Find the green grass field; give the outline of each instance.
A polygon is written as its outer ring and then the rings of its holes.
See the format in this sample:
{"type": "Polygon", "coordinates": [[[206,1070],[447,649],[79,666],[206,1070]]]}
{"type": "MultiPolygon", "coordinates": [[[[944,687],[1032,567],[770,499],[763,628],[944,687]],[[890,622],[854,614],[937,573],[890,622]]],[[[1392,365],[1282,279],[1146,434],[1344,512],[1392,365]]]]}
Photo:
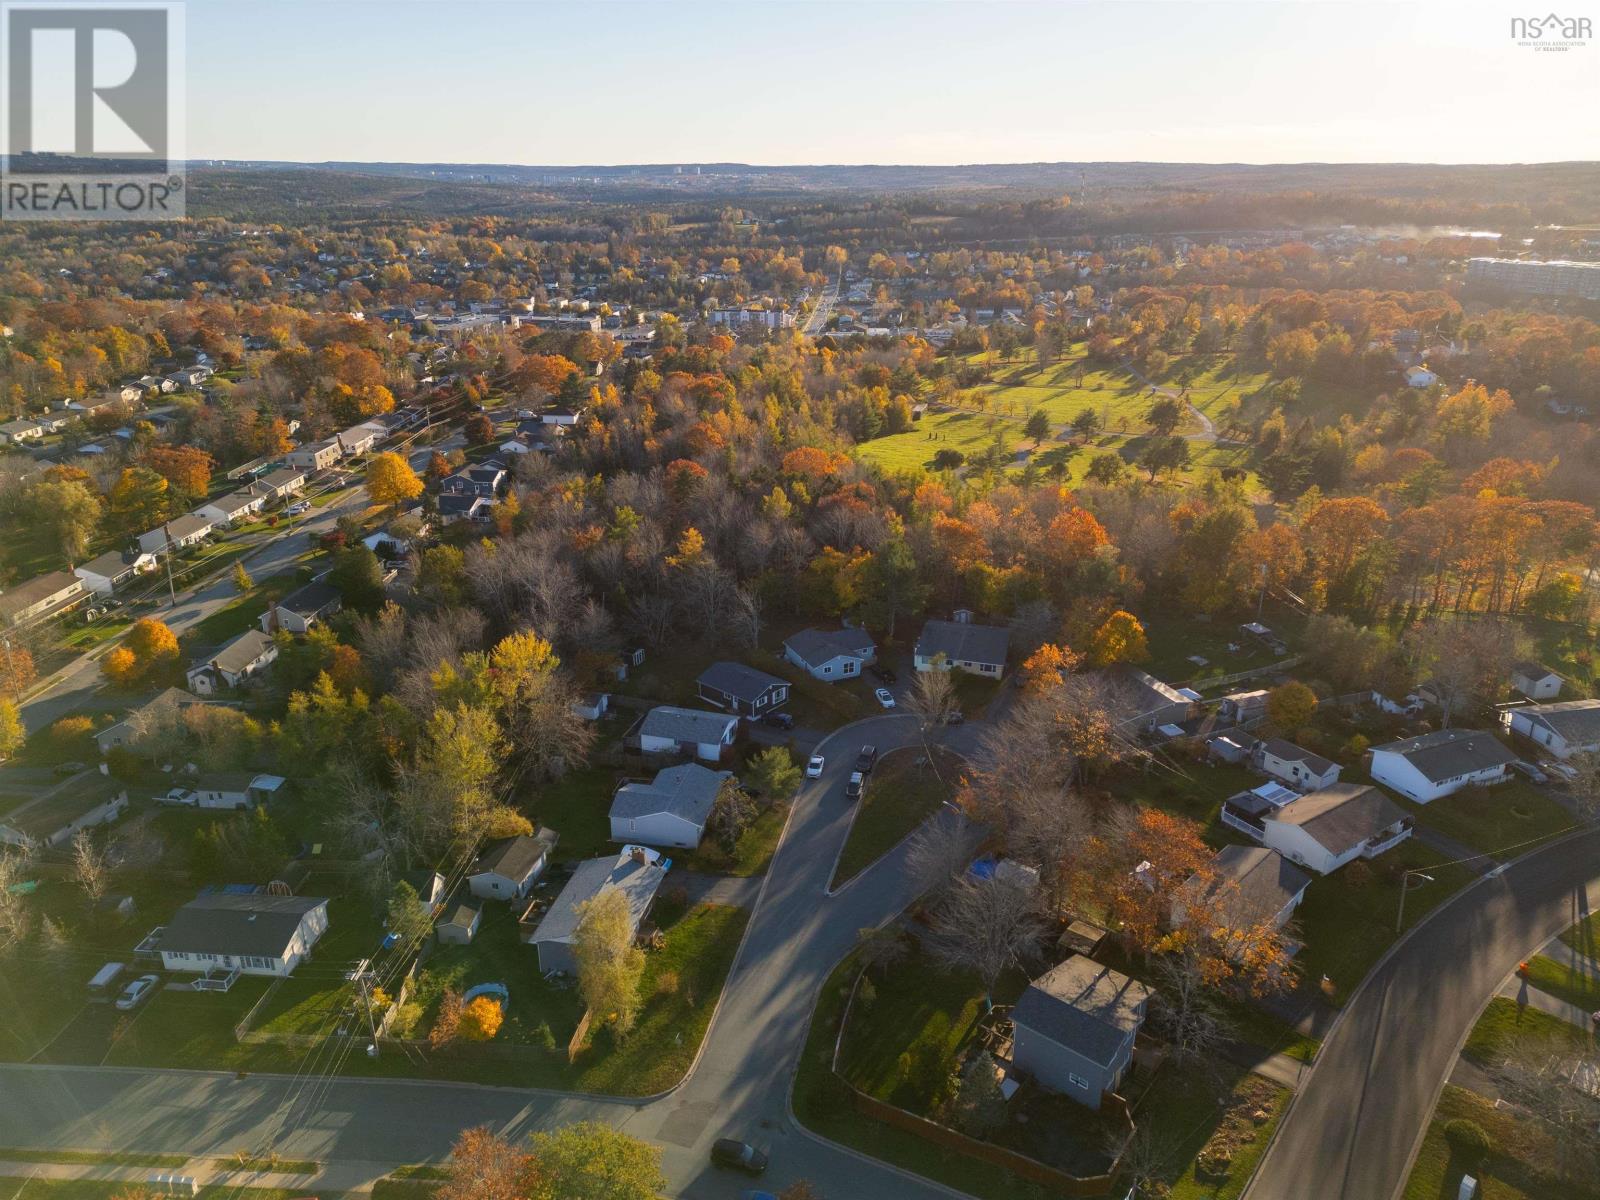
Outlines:
{"type": "Polygon", "coordinates": [[[1473,1171],[1483,1188],[1481,1194],[1494,1200],[1593,1200],[1600,1195],[1600,1188],[1593,1181],[1557,1180],[1550,1167],[1556,1156],[1552,1139],[1531,1120],[1517,1117],[1515,1108],[1497,1108],[1492,1101],[1454,1085],[1446,1085],[1426,1132],[1425,1137],[1402,1195],[1404,1200],[1455,1200],[1461,1177],[1468,1166],[1454,1157],[1444,1135],[1446,1123],[1456,1118],[1474,1121],[1488,1134],[1492,1148],[1488,1161],[1473,1171]]]}
{"type": "Polygon", "coordinates": [[[1462,1051],[1463,1056],[1487,1067],[1493,1066],[1514,1042],[1525,1037],[1559,1040],[1581,1046],[1587,1041],[1583,1031],[1558,1018],[1531,1007],[1521,1008],[1513,998],[1501,996],[1492,999],[1469,1034],[1462,1051]]]}
{"type": "Polygon", "coordinates": [[[906,747],[886,754],[870,775],[839,860],[831,886],[837,887],[874,863],[936,811],[951,796],[962,765],[957,756],[936,748],[938,773],[928,765],[920,765],[925,755],[920,747],[906,747]]]}
{"type": "Polygon", "coordinates": [[[1421,806],[1397,797],[1397,802],[1415,817],[1418,823],[1465,844],[1501,858],[1511,858],[1530,849],[1537,842],[1552,838],[1575,827],[1571,814],[1539,789],[1519,779],[1493,788],[1471,788],[1421,806]]]}

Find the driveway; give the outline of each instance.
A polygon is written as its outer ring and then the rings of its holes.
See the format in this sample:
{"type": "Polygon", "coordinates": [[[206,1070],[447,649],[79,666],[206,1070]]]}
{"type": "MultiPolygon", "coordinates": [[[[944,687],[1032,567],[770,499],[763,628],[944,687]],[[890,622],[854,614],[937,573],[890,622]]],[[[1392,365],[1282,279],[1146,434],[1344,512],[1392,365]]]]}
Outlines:
{"type": "Polygon", "coordinates": [[[697,1064],[680,1089],[652,1102],[633,1102],[528,1090],[395,1080],[339,1079],[307,1089],[291,1078],[133,1069],[0,1066],[0,1094],[28,1097],[28,1103],[0,1105],[0,1145],[155,1151],[216,1155],[267,1143],[286,1157],[392,1165],[442,1156],[461,1129],[486,1122],[515,1135],[593,1117],[660,1145],[672,1196],[725,1200],[740,1196],[750,1182],[708,1166],[709,1143],[721,1135],[745,1138],[769,1150],[773,1162],[763,1186],[776,1192],[797,1179],[811,1179],[829,1199],[931,1200],[960,1194],[814,1136],[794,1124],[787,1099],[821,984],[857,940],[859,930],[888,922],[916,898],[904,867],[904,843],[833,898],[825,892],[854,809],[843,801],[843,785],[856,750],[869,741],[885,751],[917,742],[916,721],[903,714],[872,717],[833,732],[818,745],[830,763],[821,779],[803,781],[697,1064]]]}
{"type": "Polygon", "coordinates": [[[1244,1195],[1249,1200],[1301,1200],[1312,1192],[1329,1200],[1389,1200],[1400,1192],[1438,1096],[1470,1027],[1522,958],[1600,904],[1600,829],[1588,829],[1519,859],[1502,872],[1478,880],[1435,911],[1394,948],[1355,993],[1332,1030],[1244,1195]]]}

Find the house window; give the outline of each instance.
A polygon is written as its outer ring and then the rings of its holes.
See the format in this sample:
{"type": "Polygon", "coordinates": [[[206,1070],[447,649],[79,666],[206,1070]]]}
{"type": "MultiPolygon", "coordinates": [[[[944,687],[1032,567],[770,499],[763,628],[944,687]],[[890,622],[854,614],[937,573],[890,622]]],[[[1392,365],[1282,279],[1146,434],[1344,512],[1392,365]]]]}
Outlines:
{"type": "Polygon", "coordinates": [[[847,675],[852,675],[856,673],[856,663],[852,660],[848,660],[843,665],[843,673],[847,675]]]}
{"type": "Polygon", "coordinates": [[[1088,1082],[1074,1073],[1069,1073],[1069,1083],[1080,1090],[1086,1091],[1090,1089],[1088,1082]]]}
{"type": "MultiPolygon", "coordinates": [[[[824,675],[831,674],[832,670],[831,664],[822,668],[822,672],[824,675]]],[[[845,673],[849,673],[848,663],[845,668],[845,673]]]]}

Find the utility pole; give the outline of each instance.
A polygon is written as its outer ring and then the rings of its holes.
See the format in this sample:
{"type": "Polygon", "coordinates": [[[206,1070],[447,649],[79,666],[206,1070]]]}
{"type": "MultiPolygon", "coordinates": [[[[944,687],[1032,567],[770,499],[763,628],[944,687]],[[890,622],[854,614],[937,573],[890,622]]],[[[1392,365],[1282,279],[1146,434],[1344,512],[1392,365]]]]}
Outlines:
{"type": "Polygon", "coordinates": [[[171,607],[176,608],[176,601],[175,586],[172,569],[172,559],[175,548],[170,533],[170,525],[164,522],[163,527],[165,542],[166,573],[169,586],[169,594],[171,607]]]}
{"type": "Polygon", "coordinates": [[[1396,926],[1396,936],[1400,934],[1402,929],[1406,896],[1409,889],[1412,876],[1416,876],[1427,882],[1435,882],[1434,877],[1419,870],[1412,869],[1405,872],[1402,877],[1402,882],[1396,926]]]}
{"type": "Polygon", "coordinates": [[[1258,602],[1258,609],[1256,623],[1260,625],[1264,609],[1264,603],[1267,589],[1268,577],[1268,564],[1262,562],[1258,567],[1261,579],[1261,587],[1258,602]]]}

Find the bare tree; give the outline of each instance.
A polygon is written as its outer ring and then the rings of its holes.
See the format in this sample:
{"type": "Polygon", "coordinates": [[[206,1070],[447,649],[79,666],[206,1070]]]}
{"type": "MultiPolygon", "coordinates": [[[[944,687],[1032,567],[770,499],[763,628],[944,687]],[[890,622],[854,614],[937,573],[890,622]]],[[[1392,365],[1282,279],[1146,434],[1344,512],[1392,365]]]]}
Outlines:
{"type": "Polygon", "coordinates": [[[95,844],[89,829],[80,829],[72,839],[73,865],[73,879],[83,890],[91,906],[96,905],[105,895],[109,885],[109,873],[104,852],[95,844]]]}
{"type": "Polygon", "coordinates": [[[1530,1037],[1515,1042],[1493,1073],[1504,1097],[1533,1113],[1541,1121],[1555,1142],[1557,1174],[1566,1182],[1575,1183],[1600,1177],[1600,1142],[1593,1133],[1600,1118],[1600,1101],[1582,1086],[1586,1077],[1591,1080],[1600,1072],[1600,1056],[1593,1047],[1578,1048],[1555,1040],[1530,1037]]]}
{"type": "Polygon", "coordinates": [[[1600,819],[1600,752],[1584,751],[1572,755],[1563,764],[1574,771],[1568,789],[1580,818],[1590,822],[1600,819]]]}
{"type": "Polygon", "coordinates": [[[954,683],[949,670],[937,666],[933,669],[917,671],[915,680],[902,701],[906,710],[916,717],[925,743],[930,732],[945,725],[957,706],[954,683]]]}
{"type": "Polygon", "coordinates": [[[1216,1063],[1216,1054],[1228,1037],[1229,1028],[1197,957],[1180,954],[1163,956],[1155,963],[1156,995],[1152,1010],[1152,1025],[1171,1045],[1176,1060],[1185,1067],[1193,1068],[1216,1063]]]}
{"type": "Polygon", "coordinates": [[[1525,655],[1526,638],[1511,623],[1485,618],[1436,618],[1413,627],[1404,641],[1418,678],[1431,686],[1441,706],[1444,727],[1448,727],[1453,717],[1473,703],[1488,704],[1499,694],[1514,662],[1525,655]]]}
{"type": "Polygon", "coordinates": [[[970,828],[952,814],[944,813],[922,825],[912,836],[907,846],[906,870],[919,895],[930,893],[937,895],[950,885],[972,859],[974,839],[970,828]]]}
{"type": "Polygon", "coordinates": [[[2,846],[0,850],[0,953],[24,938],[28,928],[29,912],[20,886],[30,859],[26,851],[19,852],[8,846],[2,846]]]}
{"type": "Polygon", "coordinates": [[[905,936],[898,930],[891,928],[865,928],[858,931],[857,945],[863,969],[870,973],[874,971],[882,972],[905,958],[910,951],[905,936]]]}
{"type": "Polygon", "coordinates": [[[964,875],[945,891],[931,913],[927,947],[934,957],[952,967],[974,971],[983,981],[987,992],[991,992],[998,976],[1008,967],[1023,967],[1041,945],[1045,932],[1036,889],[1005,880],[964,875]]]}

